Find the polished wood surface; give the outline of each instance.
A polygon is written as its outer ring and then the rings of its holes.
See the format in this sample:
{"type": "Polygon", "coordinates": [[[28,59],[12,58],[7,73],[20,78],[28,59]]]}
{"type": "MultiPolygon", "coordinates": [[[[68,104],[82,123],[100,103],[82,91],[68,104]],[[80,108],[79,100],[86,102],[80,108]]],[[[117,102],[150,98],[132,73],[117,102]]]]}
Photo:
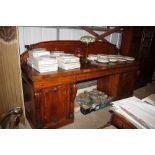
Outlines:
{"type": "MultiPolygon", "coordinates": [[[[68,70],[67,71],[59,68],[58,71],[45,73],[40,73],[28,65],[27,66],[26,59],[27,53],[25,52],[21,58],[22,64],[23,81],[24,89],[23,88],[24,96],[26,113],[27,117],[31,124],[33,128],[57,128],[63,125],[73,122],[74,118],[74,101],[76,94],[77,89],[76,87],[76,83],[82,81],[92,79],[97,79],[97,85],[98,89],[108,93],[108,95],[113,96],[119,99],[125,97],[129,97],[133,92],[133,86],[135,81],[138,68],[138,63],[128,63],[111,65],[107,65],[85,64],[81,64],[81,68],[78,69],[68,70]]],[[[94,44],[94,46],[90,46],[90,51],[102,51],[101,46],[105,49],[107,45],[111,47],[111,45],[103,43],[104,44],[98,43],[101,45],[98,46],[94,44]]],[[[37,44],[35,47],[47,47],[51,49],[54,49],[53,45],[57,45],[59,44],[52,44],[50,41],[51,48],[50,46],[43,46],[44,43],[37,44]]],[[[61,46],[61,40],[59,45],[60,46],[61,46]]],[[[70,49],[74,47],[69,47],[70,49]]],[[[106,53],[106,49],[104,52],[106,53]]]]}
{"type": "Polygon", "coordinates": [[[40,73],[25,63],[22,66],[24,76],[28,78],[31,83],[33,83],[34,90],[35,89],[40,89],[57,85],[68,83],[72,82],[73,83],[84,80],[101,77],[116,74],[114,75],[126,72],[132,72],[137,71],[138,67],[138,65],[137,63],[125,64],[109,65],[105,66],[100,66],[92,64],[90,64],[82,65],[81,68],[72,70],[65,71],[67,70],[59,69],[58,71],[45,73],[40,73]]]}
{"type": "Polygon", "coordinates": [[[124,29],[122,33],[122,38],[120,50],[120,53],[124,55],[131,56],[135,57],[137,61],[139,58],[139,50],[141,42],[141,39],[143,27],[135,27],[129,26],[131,27],[127,26],[129,27],[124,27],[124,29]]]}
{"type": "Polygon", "coordinates": [[[110,124],[115,126],[116,127],[120,129],[137,129],[137,127],[130,122],[124,117],[116,112],[112,111],[111,112],[112,114],[110,124]]]}

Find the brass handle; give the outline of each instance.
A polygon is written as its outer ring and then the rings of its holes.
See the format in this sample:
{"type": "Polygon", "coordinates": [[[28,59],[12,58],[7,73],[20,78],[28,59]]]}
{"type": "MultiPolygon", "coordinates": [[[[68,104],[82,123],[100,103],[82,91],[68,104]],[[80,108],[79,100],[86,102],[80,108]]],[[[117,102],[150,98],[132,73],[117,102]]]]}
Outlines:
{"type": "Polygon", "coordinates": [[[51,90],[56,91],[58,91],[58,89],[59,88],[55,87],[51,90]]]}

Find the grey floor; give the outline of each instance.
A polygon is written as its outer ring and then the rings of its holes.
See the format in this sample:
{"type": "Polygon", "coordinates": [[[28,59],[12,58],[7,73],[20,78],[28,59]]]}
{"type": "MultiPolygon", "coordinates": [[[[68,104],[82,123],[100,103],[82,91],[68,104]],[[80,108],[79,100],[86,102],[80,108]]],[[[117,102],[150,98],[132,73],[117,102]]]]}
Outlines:
{"type": "Polygon", "coordinates": [[[145,86],[134,91],[134,96],[135,96],[141,99],[148,96],[149,95],[153,93],[155,93],[155,81],[151,82],[153,83],[149,83],[145,86]]]}
{"type": "Polygon", "coordinates": [[[92,112],[86,115],[84,115],[79,111],[75,112],[75,116],[74,123],[67,125],[62,127],[61,129],[95,129],[100,128],[106,124],[110,119],[111,115],[109,112],[109,108],[111,107],[107,107],[102,109],[101,109],[95,112],[92,112]]]}

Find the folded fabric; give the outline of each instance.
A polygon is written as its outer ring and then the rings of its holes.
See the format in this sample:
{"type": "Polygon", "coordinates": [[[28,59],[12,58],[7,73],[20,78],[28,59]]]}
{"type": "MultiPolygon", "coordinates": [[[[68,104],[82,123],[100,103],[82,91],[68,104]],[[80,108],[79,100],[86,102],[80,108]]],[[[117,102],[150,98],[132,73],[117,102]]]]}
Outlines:
{"type": "Polygon", "coordinates": [[[143,128],[155,128],[155,106],[149,105],[151,104],[146,103],[135,97],[130,97],[132,98],[129,98],[113,102],[113,107],[115,107],[115,109],[119,111],[121,114],[126,113],[127,115],[131,117],[135,120],[140,123],[143,128]],[[123,113],[122,112],[123,110],[123,113]]]}
{"type": "Polygon", "coordinates": [[[37,71],[41,73],[45,72],[56,71],[58,70],[58,64],[54,64],[54,65],[51,66],[53,67],[48,67],[44,68],[46,67],[42,68],[39,68],[34,65],[33,64],[33,68],[37,70],[37,71]]]}
{"type": "Polygon", "coordinates": [[[71,69],[80,68],[80,63],[65,63],[58,61],[58,66],[63,69],[67,70],[71,69]]]}
{"type": "Polygon", "coordinates": [[[49,64],[53,64],[57,63],[57,59],[56,58],[46,57],[38,57],[36,58],[28,58],[29,61],[37,66],[42,65],[49,64]]]}
{"type": "Polygon", "coordinates": [[[51,58],[40,57],[36,58],[33,59],[29,58],[28,59],[27,63],[32,67],[37,70],[37,71],[42,73],[43,72],[47,72],[54,71],[58,70],[58,66],[57,59],[55,58],[51,58]]]}
{"type": "Polygon", "coordinates": [[[65,63],[72,63],[79,62],[80,61],[79,57],[73,56],[61,56],[56,59],[59,61],[65,63]]]}
{"type": "Polygon", "coordinates": [[[46,55],[50,55],[50,51],[46,51],[46,49],[38,48],[40,49],[34,49],[28,52],[29,53],[29,57],[33,57],[34,58],[46,55]]]}

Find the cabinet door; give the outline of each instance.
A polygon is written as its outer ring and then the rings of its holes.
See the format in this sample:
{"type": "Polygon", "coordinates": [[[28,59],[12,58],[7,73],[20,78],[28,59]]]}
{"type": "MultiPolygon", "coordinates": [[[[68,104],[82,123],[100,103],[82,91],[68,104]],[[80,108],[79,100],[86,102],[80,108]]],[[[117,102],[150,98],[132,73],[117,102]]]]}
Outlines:
{"type": "Polygon", "coordinates": [[[130,72],[126,73],[122,73],[120,76],[119,86],[117,87],[119,87],[118,90],[118,96],[121,98],[126,98],[132,96],[134,88],[134,85],[137,77],[137,73],[135,72],[130,72]]]}
{"type": "Polygon", "coordinates": [[[150,81],[151,83],[152,76],[151,72],[153,71],[153,59],[154,59],[151,52],[151,46],[153,47],[152,41],[154,33],[154,27],[124,27],[124,29],[122,35],[122,42],[120,52],[121,50],[121,54],[126,55],[132,56],[136,58],[137,61],[138,59],[140,66],[140,74],[136,84],[136,88],[137,88],[141,87],[145,85],[150,81]]]}
{"type": "Polygon", "coordinates": [[[62,86],[57,86],[52,88],[46,89],[42,91],[42,101],[41,110],[42,120],[44,128],[55,128],[60,126],[69,122],[72,122],[74,114],[74,107],[72,99],[72,91],[71,93],[72,88],[71,85],[60,85],[62,86]]]}
{"type": "Polygon", "coordinates": [[[147,84],[147,81],[148,83],[150,78],[151,80],[151,76],[150,74],[152,67],[153,58],[151,52],[151,47],[153,35],[153,33],[152,29],[146,28],[144,28],[142,37],[141,46],[139,51],[139,55],[140,69],[140,73],[137,83],[137,87],[141,87],[147,84]]]}
{"type": "Polygon", "coordinates": [[[140,47],[142,32],[143,27],[124,27],[124,29],[122,33],[122,39],[120,51],[122,55],[126,55],[136,57],[134,58],[138,59],[138,52],[140,47]]]}
{"type": "Polygon", "coordinates": [[[104,92],[110,96],[116,98],[114,99],[118,99],[119,98],[118,93],[119,88],[120,74],[115,74],[113,75],[108,76],[101,78],[100,77],[97,81],[97,89],[104,92]]]}
{"type": "Polygon", "coordinates": [[[104,92],[111,96],[112,96],[116,99],[120,99],[125,98],[131,96],[132,96],[134,88],[134,84],[136,80],[137,76],[137,72],[136,71],[134,72],[130,72],[119,74],[117,74],[113,75],[98,79],[97,83],[98,89],[99,90],[104,92]]]}

